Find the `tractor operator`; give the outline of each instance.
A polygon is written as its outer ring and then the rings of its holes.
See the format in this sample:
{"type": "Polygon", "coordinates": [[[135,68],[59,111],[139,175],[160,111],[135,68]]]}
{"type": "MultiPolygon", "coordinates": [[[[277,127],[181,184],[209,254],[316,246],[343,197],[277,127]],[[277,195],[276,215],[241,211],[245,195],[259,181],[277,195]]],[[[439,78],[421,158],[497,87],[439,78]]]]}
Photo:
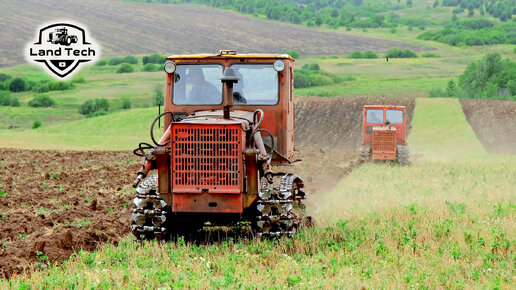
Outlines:
{"type": "Polygon", "coordinates": [[[202,68],[190,68],[190,69],[187,75],[187,80],[192,84],[192,88],[188,94],[188,104],[208,104],[212,105],[216,104],[220,104],[222,100],[222,96],[220,92],[215,85],[205,80],[204,74],[202,68]]]}

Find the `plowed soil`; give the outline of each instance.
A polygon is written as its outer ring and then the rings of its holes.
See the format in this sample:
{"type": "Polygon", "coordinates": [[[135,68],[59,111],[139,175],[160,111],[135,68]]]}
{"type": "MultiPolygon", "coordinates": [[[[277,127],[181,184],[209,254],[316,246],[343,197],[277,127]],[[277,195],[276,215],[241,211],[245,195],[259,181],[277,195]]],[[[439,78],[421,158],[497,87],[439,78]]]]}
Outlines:
{"type": "Polygon", "coordinates": [[[516,127],[516,101],[486,100],[462,99],[460,101],[465,115],[470,125],[486,150],[491,153],[495,153],[516,154],[516,134],[514,131],[516,127]]]}
{"type": "MultiPolygon", "coordinates": [[[[103,243],[115,243],[130,232],[129,218],[132,205],[133,191],[130,185],[141,162],[129,152],[117,152],[39,151],[8,149],[0,149],[0,213],[0,278],[35,267],[44,267],[44,256],[48,257],[48,262],[60,262],[68,259],[73,252],[81,250],[93,250],[103,243]]],[[[412,119],[414,99],[371,99],[367,98],[339,99],[303,98],[296,103],[296,141],[300,151],[298,155],[304,161],[297,165],[275,169],[279,171],[295,172],[304,178],[313,199],[308,201],[308,210],[311,202],[316,202],[317,196],[326,190],[330,190],[335,182],[350,172],[357,165],[355,147],[360,140],[361,114],[363,104],[402,104],[408,107],[408,120],[412,119]]]]}

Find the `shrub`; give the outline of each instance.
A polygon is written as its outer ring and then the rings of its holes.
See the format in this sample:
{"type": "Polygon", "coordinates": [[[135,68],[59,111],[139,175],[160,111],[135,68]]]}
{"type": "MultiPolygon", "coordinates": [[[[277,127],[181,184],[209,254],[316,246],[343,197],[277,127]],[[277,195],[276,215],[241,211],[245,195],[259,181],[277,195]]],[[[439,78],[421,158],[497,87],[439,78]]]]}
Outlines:
{"type": "Polygon", "coordinates": [[[124,98],[122,102],[122,109],[130,109],[132,108],[132,104],[130,99],[128,98],[124,98]]]}
{"type": "Polygon", "coordinates": [[[43,93],[51,91],[50,90],[49,85],[45,83],[41,83],[37,85],[32,89],[35,91],[39,93],[43,93]]]}
{"type": "Polygon", "coordinates": [[[116,73],[130,73],[134,72],[134,68],[130,64],[126,63],[124,63],[117,69],[116,73]]]}
{"type": "Polygon", "coordinates": [[[358,59],[362,58],[362,53],[359,51],[355,51],[349,55],[348,56],[347,58],[352,59],[358,59]]]}
{"type": "Polygon", "coordinates": [[[40,120],[34,120],[33,124],[32,125],[32,129],[36,129],[42,126],[42,124],[40,120]]]}
{"type": "Polygon", "coordinates": [[[56,101],[46,94],[39,94],[41,95],[36,95],[33,99],[28,102],[28,105],[31,107],[53,107],[57,105],[56,101]]]}
{"type": "Polygon", "coordinates": [[[159,65],[154,64],[150,63],[146,63],[148,64],[144,65],[142,71],[149,72],[154,72],[159,70],[159,65]]]}
{"type": "Polygon", "coordinates": [[[120,58],[116,57],[111,59],[110,59],[108,64],[112,66],[121,64],[122,62],[123,64],[123,60],[120,58]]]}
{"type": "Polygon", "coordinates": [[[154,105],[164,105],[164,101],[163,90],[161,87],[156,87],[154,91],[154,105]]]}
{"type": "Polygon", "coordinates": [[[320,66],[318,64],[314,63],[315,64],[307,64],[303,65],[302,69],[305,70],[316,70],[316,71],[320,70],[320,66]]]}
{"type": "Polygon", "coordinates": [[[12,75],[4,73],[0,73],[0,82],[5,82],[12,78],[12,75]]]}
{"type": "Polygon", "coordinates": [[[101,116],[107,115],[109,113],[106,111],[96,111],[86,116],[88,118],[96,117],[101,116]]]}
{"type": "Polygon", "coordinates": [[[21,104],[18,98],[17,97],[13,97],[11,100],[11,106],[14,107],[20,107],[21,105],[21,104]]]}
{"type": "MultiPolygon", "coordinates": [[[[97,99],[85,101],[79,108],[79,112],[80,114],[88,116],[96,112],[103,111],[107,113],[109,110],[109,102],[107,99],[103,98],[97,98],[97,99]]],[[[97,116],[102,113],[98,113],[98,114],[94,116],[97,116]]]]}
{"type": "Polygon", "coordinates": [[[295,59],[299,59],[300,57],[300,55],[299,51],[295,50],[290,50],[284,53],[287,54],[291,56],[291,57],[295,59]]]}
{"type": "Polygon", "coordinates": [[[334,83],[332,79],[329,77],[324,75],[318,74],[313,74],[311,77],[311,85],[314,86],[321,86],[330,85],[334,83]]]}
{"type": "Polygon", "coordinates": [[[429,98],[440,98],[445,97],[445,93],[446,94],[442,89],[438,88],[436,89],[431,89],[429,93],[429,98]]]}
{"type": "Polygon", "coordinates": [[[362,54],[362,56],[363,58],[368,59],[374,59],[378,58],[377,54],[375,52],[371,51],[367,51],[362,54]]]}
{"type": "Polygon", "coordinates": [[[400,50],[400,49],[396,47],[392,47],[385,55],[386,57],[393,58],[416,58],[417,56],[416,54],[408,49],[400,50]]]}
{"type": "Polygon", "coordinates": [[[391,27],[390,32],[390,33],[395,34],[397,31],[395,27],[391,27]]]}
{"type": "Polygon", "coordinates": [[[95,63],[95,66],[106,66],[108,64],[107,60],[103,59],[100,60],[95,63]]]}
{"type": "Polygon", "coordinates": [[[310,77],[306,74],[297,72],[294,76],[294,87],[297,88],[306,88],[311,86],[311,84],[310,77]]]}
{"type": "Polygon", "coordinates": [[[67,90],[75,88],[75,86],[72,82],[62,81],[52,81],[54,82],[49,82],[48,84],[50,91],[60,91],[67,90]]]}
{"type": "Polygon", "coordinates": [[[0,91],[0,106],[11,106],[11,104],[12,100],[10,96],[10,92],[8,91],[0,91]]]}
{"type": "Polygon", "coordinates": [[[122,62],[125,63],[134,64],[138,64],[138,59],[136,57],[132,56],[127,56],[123,58],[122,57],[122,62]]]}
{"type": "Polygon", "coordinates": [[[438,54],[429,52],[424,52],[426,53],[422,53],[421,56],[421,57],[426,58],[436,58],[441,57],[438,54]]]}
{"type": "Polygon", "coordinates": [[[143,57],[142,62],[144,65],[148,63],[161,64],[163,64],[165,61],[165,57],[159,54],[151,54],[153,55],[145,56],[143,57]]]}
{"type": "Polygon", "coordinates": [[[16,77],[11,80],[9,86],[9,90],[12,92],[20,92],[27,91],[31,89],[30,85],[25,79],[20,77],[16,77]]]}
{"type": "Polygon", "coordinates": [[[449,81],[446,88],[446,97],[450,98],[458,96],[457,95],[457,87],[453,79],[449,81]]]}

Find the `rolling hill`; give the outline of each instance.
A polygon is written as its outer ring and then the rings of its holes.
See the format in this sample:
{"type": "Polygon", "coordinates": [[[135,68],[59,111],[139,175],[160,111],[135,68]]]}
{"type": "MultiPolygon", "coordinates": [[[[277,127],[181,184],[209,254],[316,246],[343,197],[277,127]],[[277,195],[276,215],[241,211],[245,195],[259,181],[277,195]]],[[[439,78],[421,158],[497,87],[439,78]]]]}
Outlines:
{"type": "Polygon", "coordinates": [[[0,39],[0,67],[23,63],[23,46],[33,38],[36,27],[42,23],[56,20],[71,19],[87,26],[92,36],[102,43],[103,55],[117,55],[140,54],[153,52],[174,53],[216,52],[220,49],[236,49],[242,52],[277,52],[295,49],[304,54],[340,54],[349,53],[355,50],[372,50],[382,53],[394,46],[420,51],[421,47],[400,42],[360,36],[355,36],[335,31],[323,30],[276,22],[262,20],[228,11],[198,6],[182,5],[161,5],[142,3],[131,3],[119,1],[100,1],[86,0],[82,1],[48,0],[39,1],[35,0],[16,1],[0,0],[0,6],[3,13],[0,19],[0,25],[3,29],[0,39]]]}

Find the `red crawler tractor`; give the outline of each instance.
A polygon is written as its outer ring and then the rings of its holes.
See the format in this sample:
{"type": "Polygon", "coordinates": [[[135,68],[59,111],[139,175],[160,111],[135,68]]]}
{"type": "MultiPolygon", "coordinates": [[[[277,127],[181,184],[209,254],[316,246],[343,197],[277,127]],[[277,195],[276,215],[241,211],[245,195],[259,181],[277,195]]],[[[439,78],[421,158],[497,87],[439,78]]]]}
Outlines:
{"type": "Polygon", "coordinates": [[[212,225],[230,225],[242,221],[249,221],[255,234],[272,237],[293,235],[305,222],[298,209],[306,195],[302,179],[294,174],[275,173],[272,166],[291,164],[294,159],[294,141],[293,59],[287,55],[238,54],[234,51],[222,51],[218,54],[169,56],[164,66],[167,78],[165,94],[165,112],[157,117],[151,125],[151,138],[155,144],[141,143],[134,153],[144,157],[144,163],[133,185],[138,187],[132,219],[132,231],[138,239],[162,239],[199,230],[208,222],[212,225]],[[153,127],[162,116],[164,120],[164,133],[159,141],[153,137],[153,127]],[[147,176],[151,169],[157,169],[157,175],[147,176]]]}
{"type": "Polygon", "coordinates": [[[405,165],[409,165],[409,150],[406,141],[406,108],[403,106],[392,106],[366,105],[363,109],[362,136],[363,137],[362,144],[359,151],[361,161],[374,160],[396,160],[400,164],[405,165]]]}

